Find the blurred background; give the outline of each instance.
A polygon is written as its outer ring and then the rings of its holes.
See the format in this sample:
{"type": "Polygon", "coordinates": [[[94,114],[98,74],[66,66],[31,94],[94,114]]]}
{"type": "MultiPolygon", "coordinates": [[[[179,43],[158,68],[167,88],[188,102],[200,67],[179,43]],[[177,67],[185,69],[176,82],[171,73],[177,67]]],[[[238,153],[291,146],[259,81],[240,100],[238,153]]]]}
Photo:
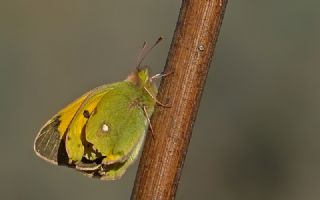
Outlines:
{"type": "MultiPolygon", "coordinates": [[[[315,200],[320,198],[320,133],[320,67],[320,11],[320,1],[315,0],[297,1],[233,1],[229,0],[213,62],[208,77],[176,199],[197,199],[250,200],[262,199],[315,200]]],[[[120,181],[104,182],[86,177],[73,170],[54,166],[36,157],[33,151],[33,141],[40,127],[61,108],[85,92],[97,86],[125,79],[134,68],[136,59],[144,40],[153,42],[161,35],[166,39],[148,57],[145,62],[151,67],[153,73],[161,72],[165,62],[180,7],[181,1],[164,0],[160,1],[137,0],[133,1],[94,1],[0,0],[0,121],[1,125],[0,142],[1,161],[0,170],[0,199],[78,199],[129,199],[137,168],[137,162],[120,181]]]]}

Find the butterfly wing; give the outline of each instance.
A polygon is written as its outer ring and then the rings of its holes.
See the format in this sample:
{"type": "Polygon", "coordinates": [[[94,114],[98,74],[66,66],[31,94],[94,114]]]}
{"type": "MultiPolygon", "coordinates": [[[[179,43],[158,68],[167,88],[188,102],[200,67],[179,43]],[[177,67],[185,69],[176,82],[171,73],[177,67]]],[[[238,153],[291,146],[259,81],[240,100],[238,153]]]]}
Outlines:
{"type": "Polygon", "coordinates": [[[134,161],[137,157],[143,144],[144,138],[145,137],[141,137],[139,142],[138,143],[134,148],[125,161],[107,165],[101,164],[103,163],[97,164],[91,163],[92,168],[89,168],[86,163],[85,168],[78,168],[80,166],[77,166],[78,170],[85,175],[93,178],[97,178],[101,180],[115,180],[120,179],[127,169],[134,161]]]}
{"type": "Polygon", "coordinates": [[[137,156],[143,142],[147,125],[147,120],[140,101],[140,92],[137,88],[126,82],[122,82],[118,87],[107,93],[104,96],[100,101],[90,117],[87,123],[85,132],[86,140],[93,145],[93,149],[97,150],[104,158],[102,161],[102,168],[95,176],[101,177],[103,179],[108,180],[120,178],[121,176],[137,156]]]}
{"type": "MultiPolygon", "coordinates": [[[[63,109],[59,112],[42,127],[39,132],[35,139],[34,144],[34,150],[39,157],[54,164],[65,165],[69,166],[69,157],[66,151],[66,146],[65,141],[66,133],[72,122],[75,118],[75,116],[79,116],[79,109],[85,107],[85,108],[89,107],[93,110],[94,104],[96,105],[104,93],[108,92],[112,87],[106,85],[97,88],[83,95],[63,109]],[[89,96],[90,97],[96,97],[94,101],[90,101],[91,105],[87,104],[89,96]]],[[[78,123],[79,126],[84,126],[84,124],[78,123]]]]}
{"type": "MultiPolygon", "coordinates": [[[[113,85],[108,85],[102,89],[97,89],[89,94],[84,100],[81,105],[78,109],[70,123],[66,132],[66,141],[65,139],[66,149],[67,153],[70,160],[76,164],[81,162],[82,158],[85,153],[85,145],[88,145],[83,137],[83,131],[88,120],[90,115],[96,107],[99,102],[104,95],[112,90],[113,90],[113,85]]],[[[95,158],[90,159],[96,159],[95,158]]]]}

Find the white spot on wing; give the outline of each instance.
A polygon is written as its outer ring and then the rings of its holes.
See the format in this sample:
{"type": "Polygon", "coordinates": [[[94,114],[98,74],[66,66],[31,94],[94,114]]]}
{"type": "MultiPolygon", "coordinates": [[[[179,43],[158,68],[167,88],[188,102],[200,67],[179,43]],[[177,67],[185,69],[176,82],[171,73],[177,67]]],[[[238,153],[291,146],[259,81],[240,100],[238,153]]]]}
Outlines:
{"type": "Polygon", "coordinates": [[[107,132],[109,131],[109,126],[107,124],[103,124],[102,127],[102,131],[106,133],[107,132]]]}

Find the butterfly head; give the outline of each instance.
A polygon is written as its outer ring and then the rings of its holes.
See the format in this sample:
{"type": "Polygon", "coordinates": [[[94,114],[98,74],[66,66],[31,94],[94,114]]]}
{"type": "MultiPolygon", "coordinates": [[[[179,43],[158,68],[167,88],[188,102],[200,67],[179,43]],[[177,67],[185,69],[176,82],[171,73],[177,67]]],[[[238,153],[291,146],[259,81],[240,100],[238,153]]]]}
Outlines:
{"type": "Polygon", "coordinates": [[[150,95],[154,98],[157,94],[157,88],[153,80],[149,75],[149,71],[147,67],[143,68],[139,68],[137,69],[128,76],[127,80],[136,86],[146,91],[150,95]]]}

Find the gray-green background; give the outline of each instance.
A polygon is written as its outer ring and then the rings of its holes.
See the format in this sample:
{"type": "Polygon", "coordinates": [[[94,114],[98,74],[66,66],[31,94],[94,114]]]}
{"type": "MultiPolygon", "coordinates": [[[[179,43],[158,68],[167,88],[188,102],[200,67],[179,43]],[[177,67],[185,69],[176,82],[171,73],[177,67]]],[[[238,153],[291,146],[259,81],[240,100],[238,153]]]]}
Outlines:
{"type": "MultiPolygon", "coordinates": [[[[261,199],[315,200],[320,198],[320,161],[319,157],[320,127],[320,67],[320,2],[316,0],[266,1],[230,0],[227,9],[211,69],[208,78],[176,199],[256,200],[261,199]]],[[[98,199],[129,199],[137,167],[136,163],[120,181],[104,182],[86,177],[70,169],[53,166],[36,157],[32,150],[33,141],[40,127],[61,108],[84,92],[102,84],[122,80],[132,70],[141,45],[144,40],[153,41],[161,34],[166,40],[147,57],[146,64],[150,65],[153,73],[162,72],[181,2],[169,0],[154,1],[140,0],[131,1],[81,0],[76,1],[22,0],[0,0],[0,121],[1,125],[0,142],[1,161],[0,170],[0,199],[75,199],[79,200],[98,199]]]]}

